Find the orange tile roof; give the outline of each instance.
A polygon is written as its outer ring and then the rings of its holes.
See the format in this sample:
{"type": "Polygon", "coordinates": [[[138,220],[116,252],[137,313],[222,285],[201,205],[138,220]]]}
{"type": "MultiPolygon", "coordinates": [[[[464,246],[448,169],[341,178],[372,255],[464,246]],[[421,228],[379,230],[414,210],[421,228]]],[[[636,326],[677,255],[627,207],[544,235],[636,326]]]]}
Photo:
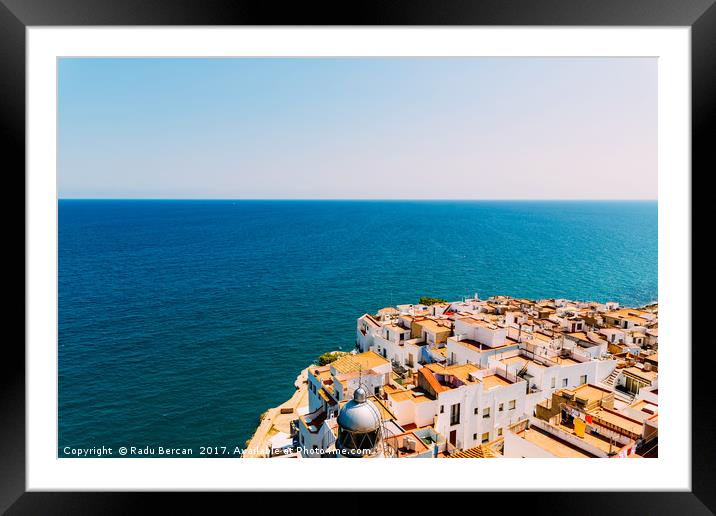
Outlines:
{"type": "Polygon", "coordinates": [[[372,351],[362,353],[345,355],[334,362],[330,365],[339,373],[345,373],[357,371],[369,371],[369,370],[382,365],[389,364],[389,361],[372,351]]]}
{"type": "Polygon", "coordinates": [[[416,391],[411,389],[409,390],[402,390],[396,389],[392,391],[384,390],[387,394],[393,401],[397,402],[410,401],[414,403],[419,403],[426,402],[432,400],[428,396],[421,392],[416,391]]]}
{"type": "Polygon", "coordinates": [[[443,392],[449,390],[449,388],[442,386],[433,373],[426,368],[422,368],[418,372],[428,383],[433,390],[437,393],[443,392]]]}
{"type": "Polygon", "coordinates": [[[598,408],[589,412],[595,422],[603,422],[614,426],[629,433],[639,435],[642,433],[643,423],[627,417],[612,410],[600,408],[598,408]]]}
{"type": "Polygon", "coordinates": [[[445,455],[444,458],[495,458],[496,456],[495,452],[486,446],[480,445],[475,447],[459,451],[450,455],[445,455]]]}
{"type": "Polygon", "coordinates": [[[487,390],[491,390],[492,388],[506,386],[514,384],[512,382],[501,377],[495,374],[494,374],[483,377],[481,380],[483,384],[487,390]]]}
{"type": "Polygon", "coordinates": [[[470,383],[474,380],[470,377],[470,373],[479,371],[479,368],[473,364],[455,364],[448,366],[436,363],[425,364],[423,369],[427,369],[434,373],[449,376],[453,376],[465,383],[470,383]]]}

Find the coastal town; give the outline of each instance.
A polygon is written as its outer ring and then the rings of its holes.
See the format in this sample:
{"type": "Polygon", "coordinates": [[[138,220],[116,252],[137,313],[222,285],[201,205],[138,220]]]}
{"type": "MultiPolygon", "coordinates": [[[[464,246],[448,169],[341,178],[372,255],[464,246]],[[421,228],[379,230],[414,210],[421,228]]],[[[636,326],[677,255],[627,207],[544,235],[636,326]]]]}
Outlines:
{"type": "Polygon", "coordinates": [[[534,300],[499,296],[481,299],[476,294],[471,298],[451,302],[436,298],[421,298],[418,303],[386,307],[357,318],[355,348],[351,353],[328,352],[296,378],[296,393],[287,402],[265,413],[243,457],[300,458],[650,458],[658,456],[658,303],[632,309],[615,303],[580,302],[563,299],[534,300]]]}

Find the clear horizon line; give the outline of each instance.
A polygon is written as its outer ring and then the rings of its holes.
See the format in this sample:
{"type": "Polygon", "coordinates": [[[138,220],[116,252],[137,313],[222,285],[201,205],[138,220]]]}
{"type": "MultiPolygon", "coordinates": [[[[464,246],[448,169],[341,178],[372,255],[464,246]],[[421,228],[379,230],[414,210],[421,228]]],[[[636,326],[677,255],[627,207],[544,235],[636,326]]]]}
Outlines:
{"type": "Polygon", "coordinates": [[[321,197],[311,198],[277,198],[271,197],[249,198],[191,197],[58,197],[57,200],[103,200],[166,201],[371,201],[375,202],[386,201],[469,201],[496,202],[519,201],[542,202],[556,202],[563,201],[586,202],[637,202],[658,201],[658,198],[538,198],[325,198],[321,197]]]}

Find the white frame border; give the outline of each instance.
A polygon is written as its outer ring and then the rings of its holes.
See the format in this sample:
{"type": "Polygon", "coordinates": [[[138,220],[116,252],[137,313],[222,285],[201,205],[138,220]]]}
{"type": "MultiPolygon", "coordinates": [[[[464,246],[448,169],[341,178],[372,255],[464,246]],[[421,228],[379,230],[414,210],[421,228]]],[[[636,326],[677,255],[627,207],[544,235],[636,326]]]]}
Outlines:
{"type": "Polygon", "coordinates": [[[27,174],[26,241],[27,249],[26,384],[27,490],[176,490],[345,489],[564,490],[691,490],[691,293],[690,146],[691,142],[690,91],[690,27],[503,27],[315,28],[311,27],[265,28],[252,27],[172,28],[27,27],[27,174]],[[664,415],[660,422],[660,458],[646,460],[608,460],[572,459],[567,463],[545,459],[529,459],[528,465],[535,467],[533,475],[514,475],[515,465],[509,460],[415,461],[406,475],[405,465],[389,459],[374,461],[334,461],[327,470],[325,461],[287,460],[282,461],[214,459],[56,459],[57,425],[57,358],[56,63],[59,56],[624,56],[658,56],[659,290],[661,333],[660,402],[664,415]]]}

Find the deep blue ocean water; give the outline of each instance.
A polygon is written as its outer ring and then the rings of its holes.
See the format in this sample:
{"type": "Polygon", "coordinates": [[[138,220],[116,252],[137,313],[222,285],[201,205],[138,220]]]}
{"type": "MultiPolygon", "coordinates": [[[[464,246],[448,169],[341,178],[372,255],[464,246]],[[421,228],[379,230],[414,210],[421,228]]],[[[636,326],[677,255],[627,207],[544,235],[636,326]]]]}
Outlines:
{"type": "Polygon", "coordinates": [[[455,299],[476,293],[483,297],[499,294],[534,298],[561,297],[638,305],[657,300],[657,202],[239,201],[116,201],[60,200],[59,205],[59,455],[65,447],[163,446],[167,447],[242,446],[251,435],[262,412],[291,396],[296,374],[324,351],[353,348],[356,317],[390,304],[417,302],[422,294],[455,299]]]}

